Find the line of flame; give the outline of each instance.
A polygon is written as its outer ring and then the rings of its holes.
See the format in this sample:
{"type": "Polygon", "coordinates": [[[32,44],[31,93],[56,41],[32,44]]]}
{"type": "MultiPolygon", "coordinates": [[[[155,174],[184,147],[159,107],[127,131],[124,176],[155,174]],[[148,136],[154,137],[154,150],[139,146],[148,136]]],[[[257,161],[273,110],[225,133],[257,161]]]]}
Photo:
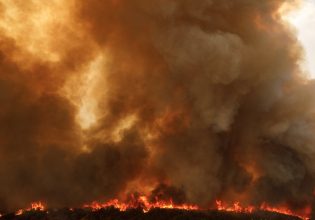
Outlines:
{"type": "MultiPolygon", "coordinates": [[[[162,201],[150,202],[146,196],[141,196],[138,198],[133,198],[128,202],[122,202],[117,199],[110,200],[104,203],[97,202],[95,201],[89,204],[83,205],[83,208],[87,208],[93,211],[99,211],[97,210],[113,207],[121,211],[125,211],[129,209],[137,208],[141,208],[145,213],[155,208],[166,209],[194,210],[207,210],[200,207],[196,205],[188,204],[175,204],[172,200],[166,201],[160,200],[162,201]]],[[[296,213],[286,207],[273,207],[267,204],[268,203],[263,203],[260,207],[250,206],[242,206],[239,202],[235,202],[230,206],[226,204],[220,200],[216,200],[216,209],[219,211],[229,212],[244,213],[252,213],[256,211],[265,211],[274,212],[278,213],[297,217],[304,220],[309,220],[310,209],[308,207],[303,215],[296,213]]],[[[43,202],[35,202],[31,203],[30,207],[25,209],[21,209],[16,212],[15,211],[15,215],[21,215],[27,211],[45,211],[46,208],[43,202]]],[[[0,213],[0,218],[2,216],[0,213]]]]}
{"type": "Polygon", "coordinates": [[[284,206],[282,207],[273,207],[267,204],[268,203],[264,203],[259,207],[251,206],[247,206],[245,207],[241,206],[239,202],[237,202],[233,203],[233,206],[229,206],[223,205],[223,202],[219,200],[216,200],[216,205],[218,210],[221,211],[233,212],[246,213],[251,213],[257,211],[266,211],[273,212],[286,215],[293,216],[297,217],[304,220],[308,220],[309,218],[310,213],[310,209],[308,206],[305,210],[305,214],[298,214],[294,212],[288,208],[284,206]]]}
{"type": "MultiPolygon", "coordinates": [[[[16,211],[15,215],[22,215],[24,212],[29,211],[33,211],[31,210],[38,211],[42,211],[46,210],[46,209],[45,205],[41,202],[33,202],[35,203],[31,203],[30,207],[25,209],[20,209],[17,211],[16,211]]],[[[1,218],[1,214],[0,216],[1,218]]]]}
{"type": "MultiPolygon", "coordinates": [[[[90,204],[84,205],[84,208],[89,208],[95,211],[99,210],[103,208],[113,207],[118,209],[121,211],[125,211],[131,208],[137,208],[141,207],[145,213],[155,208],[168,209],[195,210],[206,210],[196,205],[188,204],[174,204],[173,200],[167,201],[158,201],[153,203],[149,202],[147,197],[141,196],[138,200],[127,203],[121,202],[117,199],[111,200],[105,203],[93,202],[90,204]]],[[[281,214],[293,216],[297,217],[304,220],[309,220],[309,210],[303,215],[295,213],[286,207],[274,207],[270,206],[266,203],[264,203],[259,207],[251,206],[251,205],[243,207],[239,202],[234,202],[232,206],[225,205],[222,201],[216,199],[216,209],[219,211],[231,212],[242,213],[252,213],[256,211],[264,211],[275,212],[281,214]]]]}

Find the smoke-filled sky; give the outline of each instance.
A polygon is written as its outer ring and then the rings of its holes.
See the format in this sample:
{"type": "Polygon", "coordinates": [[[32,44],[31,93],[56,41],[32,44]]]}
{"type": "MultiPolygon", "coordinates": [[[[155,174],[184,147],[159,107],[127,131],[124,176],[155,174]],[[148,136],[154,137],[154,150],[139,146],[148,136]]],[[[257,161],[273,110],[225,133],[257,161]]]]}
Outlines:
{"type": "Polygon", "coordinates": [[[315,38],[315,0],[304,0],[301,4],[297,9],[283,16],[296,28],[298,38],[302,45],[305,52],[304,57],[302,60],[301,65],[302,69],[312,78],[315,78],[315,42],[314,44],[315,38]]]}
{"type": "Polygon", "coordinates": [[[24,207],[32,201],[43,201],[51,207],[78,206],[95,200],[104,201],[113,198],[125,199],[131,192],[146,195],[156,194],[171,197],[178,202],[187,202],[209,207],[217,199],[229,202],[239,201],[245,205],[259,205],[265,202],[271,205],[286,205],[294,209],[301,209],[312,203],[315,184],[315,82],[305,75],[300,64],[304,56],[303,45],[293,26],[284,17],[302,3],[297,0],[150,0],[0,0],[0,209],[4,211],[24,207]]]}

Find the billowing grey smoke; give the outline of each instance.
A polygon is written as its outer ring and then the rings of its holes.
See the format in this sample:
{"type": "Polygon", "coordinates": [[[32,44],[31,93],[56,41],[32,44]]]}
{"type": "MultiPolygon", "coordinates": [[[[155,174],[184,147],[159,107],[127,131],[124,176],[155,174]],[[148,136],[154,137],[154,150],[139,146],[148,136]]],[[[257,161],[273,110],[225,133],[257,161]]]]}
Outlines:
{"type": "Polygon", "coordinates": [[[315,173],[315,135],[315,119],[314,82],[306,80],[299,70],[298,62],[301,57],[301,49],[291,28],[281,20],[278,10],[287,1],[273,0],[262,1],[258,0],[150,0],[77,0],[75,10],[77,21],[89,40],[73,43],[58,63],[36,62],[31,69],[25,68],[18,62],[10,58],[17,45],[9,39],[0,40],[0,208],[7,209],[22,207],[32,201],[43,200],[51,206],[75,206],[94,200],[104,200],[121,196],[126,192],[146,190],[146,186],[159,186],[152,194],[165,190],[176,194],[181,200],[206,206],[219,199],[257,205],[266,202],[272,205],[285,204],[297,209],[311,203],[315,173]],[[102,116],[92,128],[83,131],[76,122],[76,106],[59,92],[69,78],[92,59],[95,50],[105,51],[109,58],[99,83],[97,112],[102,116]],[[129,128],[124,128],[118,141],[109,138],[119,123],[129,116],[136,118],[129,128]],[[83,145],[89,150],[81,151],[83,145]]]}

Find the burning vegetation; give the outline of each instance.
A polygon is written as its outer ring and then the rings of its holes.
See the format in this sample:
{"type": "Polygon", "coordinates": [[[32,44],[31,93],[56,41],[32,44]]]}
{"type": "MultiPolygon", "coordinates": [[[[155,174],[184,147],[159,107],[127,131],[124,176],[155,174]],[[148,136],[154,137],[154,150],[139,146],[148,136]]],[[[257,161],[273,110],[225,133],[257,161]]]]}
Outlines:
{"type": "Polygon", "coordinates": [[[246,219],[257,214],[259,220],[268,212],[271,219],[311,217],[311,210],[314,205],[315,173],[315,83],[300,70],[299,62],[303,57],[303,52],[292,27],[281,16],[299,4],[298,0],[118,0],[55,0],[47,1],[25,0],[0,0],[0,212],[7,218],[25,219],[29,213],[49,218],[66,206],[65,215],[72,216],[72,206],[80,217],[108,215],[108,220],[133,213],[147,219],[154,219],[157,212],[169,220],[179,215],[192,215],[191,219],[217,219],[230,217],[246,219]],[[41,201],[24,210],[33,201],[41,201]]]}
{"type": "Polygon", "coordinates": [[[177,220],[181,219],[190,220],[250,220],[258,219],[273,220],[301,220],[300,218],[292,216],[282,215],[284,214],[266,212],[262,211],[258,211],[254,213],[239,213],[212,211],[192,211],[173,209],[153,209],[148,212],[144,212],[140,209],[132,209],[122,212],[117,209],[113,208],[100,209],[102,210],[93,211],[86,209],[64,209],[44,211],[30,211],[22,215],[18,216],[14,216],[13,214],[9,214],[2,217],[1,220],[10,220],[14,219],[19,220],[27,220],[25,219],[40,220],[44,219],[47,220],[57,220],[61,219],[68,220],[76,219],[93,220],[100,219],[113,220],[117,219],[130,220],[138,219],[147,220],[177,220]]]}
{"type": "Polygon", "coordinates": [[[0,215],[0,220],[8,220],[15,219],[19,220],[30,219],[46,220],[55,219],[73,219],[77,220],[82,219],[108,219],[120,219],[124,220],[133,219],[163,220],[184,219],[198,220],[202,219],[207,220],[227,220],[240,219],[244,220],[249,219],[282,220],[307,220],[309,217],[296,215],[296,214],[285,208],[270,208],[264,205],[259,208],[251,207],[241,207],[239,202],[234,203],[232,207],[224,206],[221,201],[216,201],[217,209],[210,209],[206,210],[199,207],[186,204],[177,205],[172,202],[174,201],[163,201],[150,203],[147,198],[142,196],[125,203],[121,202],[116,199],[105,203],[100,203],[94,202],[79,208],[48,209],[40,202],[32,203],[30,208],[25,209],[21,209],[17,212],[4,215],[0,215]]]}

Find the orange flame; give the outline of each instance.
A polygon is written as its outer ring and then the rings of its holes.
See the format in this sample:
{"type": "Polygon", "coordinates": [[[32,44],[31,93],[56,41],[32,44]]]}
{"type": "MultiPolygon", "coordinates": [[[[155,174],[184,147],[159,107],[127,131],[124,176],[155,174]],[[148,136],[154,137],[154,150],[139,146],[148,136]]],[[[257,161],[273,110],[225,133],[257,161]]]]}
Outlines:
{"type": "Polygon", "coordinates": [[[261,210],[270,211],[270,212],[274,212],[287,215],[295,216],[305,220],[308,219],[309,219],[310,211],[311,213],[311,209],[312,208],[308,207],[304,210],[304,214],[301,215],[301,214],[294,213],[293,211],[286,207],[272,207],[265,203],[263,203],[260,207],[261,210]]]}
{"type": "Polygon", "coordinates": [[[255,207],[253,206],[242,207],[239,202],[234,202],[232,207],[224,205],[222,201],[218,200],[216,200],[216,202],[217,210],[222,211],[232,212],[247,213],[252,213],[255,209],[255,207]]]}
{"type": "Polygon", "coordinates": [[[22,215],[24,212],[29,211],[44,211],[46,209],[43,203],[41,202],[33,202],[35,203],[31,203],[30,207],[25,209],[20,209],[14,214],[17,215],[22,215]]]}
{"type": "Polygon", "coordinates": [[[281,214],[293,216],[297,217],[301,219],[305,220],[309,219],[310,211],[311,213],[310,207],[307,207],[303,212],[303,214],[298,214],[294,212],[288,208],[284,206],[282,207],[272,207],[267,204],[268,203],[264,203],[259,207],[249,206],[245,207],[241,206],[239,202],[235,202],[232,206],[228,206],[223,203],[222,201],[218,200],[216,200],[216,202],[217,210],[222,211],[232,212],[247,213],[251,213],[255,211],[264,211],[275,212],[281,214]]]}
{"type": "MultiPolygon", "coordinates": [[[[132,208],[142,208],[145,213],[155,208],[168,209],[194,210],[204,210],[197,205],[187,204],[179,204],[174,204],[173,200],[165,201],[150,202],[146,196],[142,196],[138,198],[127,203],[121,202],[117,199],[111,200],[105,203],[92,202],[91,204],[84,205],[84,208],[91,208],[94,212],[103,208],[113,207],[118,209],[121,211],[125,211],[132,208]]],[[[309,219],[310,211],[309,207],[304,210],[301,215],[294,212],[285,206],[281,207],[272,207],[264,203],[259,207],[251,206],[252,205],[246,206],[242,206],[239,202],[235,202],[230,206],[219,200],[216,200],[216,209],[219,211],[231,212],[242,213],[252,213],[256,211],[265,211],[274,212],[286,215],[295,216],[304,220],[309,219]]]]}
{"type": "MultiPolygon", "coordinates": [[[[167,201],[160,201],[150,202],[147,196],[141,196],[137,198],[134,197],[133,196],[129,202],[122,202],[117,199],[112,199],[107,202],[101,203],[95,201],[89,204],[83,205],[83,208],[87,208],[95,211],[108,208],[113,207],[121,211],[125,211],[129,209],[141,208],[145,212],[149,211],[156,208],[165,209],[169,209],[192,210],[190,211],[199,210],[206,210],[196,205],[188,204],[175,204],[171,199],[167,201]]],[[[260,207],[250,206],[243,206],[238,202],[234,202],[233,205],[228,205],[220,200],[216,200],[216,209],[219,211],[241,213],[252,213],[258,211],[262,211],[275,212],[281,214],[293,216],[297,217],[304,220],[308,220],[310,215],[311,209],[310,207],[306,207],[302,214],[298,214],[294,212],[288,208],[284,206],[278,207],[273,207],[267,204],[268,203],[263,203],[260,207]]],[[[21,215],[27,211],[42,211],[47,210],[43,202],[35,202],[31,203],[30,207],[25,209],[21,209],[16,212],[15,215],[21,215]]]]}
{"type": "Polygon", "coordinates": [[[145,213],[155,208],[168,209],[194,210],[198,210],[200,209],[197,205],[185,204],[174,204],[173,200],[165,201],[150,202],[146,196],[141,196],[137,199],[133,199],[131,202],[125,203],[120,201],[116,199],[111,200],[105,203],[92,202],[91,204],[84,205],[84,208],[90,208],[95,211],[103,208],[112,207],[119,209],[121,211],[125,211],[128,209],[133,208],[137,208],[141,207],[145,213]]]}

